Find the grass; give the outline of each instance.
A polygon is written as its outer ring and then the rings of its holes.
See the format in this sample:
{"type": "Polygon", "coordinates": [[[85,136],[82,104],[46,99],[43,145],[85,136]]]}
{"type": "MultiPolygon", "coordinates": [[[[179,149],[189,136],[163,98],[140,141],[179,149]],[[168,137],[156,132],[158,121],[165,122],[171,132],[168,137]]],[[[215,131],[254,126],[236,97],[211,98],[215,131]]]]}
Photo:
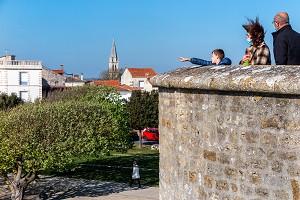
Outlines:
{"type": "Polygon", "coordinates": [[[84,157],[76,159],[76,163],[79,167],[73,171],[70,171],[57,174],[58,175],[67,177],[88,179],[124,183],[129,183],[131,179],[132,167],[133,160],[137,162],[140,168],[141,184],[149,186],[157,186],[159,182],[159,152],[155,150],[151,150],[145,147],[140,149],[135,147],[126,153],[122,153],[113,151],[110,156],[101,156],[100,158],[90,157],[84,157]]]}

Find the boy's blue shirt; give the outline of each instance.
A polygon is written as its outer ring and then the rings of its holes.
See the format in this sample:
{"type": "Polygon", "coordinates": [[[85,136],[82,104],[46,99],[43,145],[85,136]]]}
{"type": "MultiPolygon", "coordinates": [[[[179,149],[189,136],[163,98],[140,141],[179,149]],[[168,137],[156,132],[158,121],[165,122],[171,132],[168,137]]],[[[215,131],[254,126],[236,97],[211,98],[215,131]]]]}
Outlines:
{"type": "MultiPolygon", "coordinates": [[[[208,66],[213,65],[217,65],[215,64],[214,64],[210,61],[202,60],[204,59],[195,58],[191,58],[190,62],[197,65],[208,66]]],[[[220,65],[231,65],[232,62],[231,61],[229,58],[224,58],[217,64],[220,65]]]]}

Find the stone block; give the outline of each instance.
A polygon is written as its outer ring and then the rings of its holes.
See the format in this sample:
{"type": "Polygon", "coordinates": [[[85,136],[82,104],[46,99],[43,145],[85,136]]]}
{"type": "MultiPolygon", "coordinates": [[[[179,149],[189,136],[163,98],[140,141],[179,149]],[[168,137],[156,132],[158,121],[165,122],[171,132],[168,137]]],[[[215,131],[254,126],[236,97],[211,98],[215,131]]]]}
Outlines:
{"type": "Polygon", "coordinates": [[[283,160],[287,160],[292,161],[297,160],[297,153],[295,152],[287,152],[283,151],[285,152],[278,152],[278,157],[283,160]]]}
{"type": "Polygon", "coordinates": [[[282,172],[283,163],[279,161],[273,161],[271,164],[271,166],[272,170],[279,173],[282,172]]]}
{"type": "Polygon", "coordinates": [[[266,199],[267,197],[268,199],[269,193],[268,189],[259,187],[255,189],[255,192],[260,196],[266,199]]]}
{"type": "Polygon", "coordinates": [[[217,180],[216,183],[216,189],[221,190],[227,190],[228,191],[229,190],[229,186],[227,182],[228,181],[222,180],[217,180]]]}
{"type": "Polygon", "coordinates": [[[258,143],[259,139],[259,134],[255,132],[249,131],[247,132],[242,132],[241,135],[241,139],[243,142],[252,144],[253,143],[258,143]]]}
{"type": "Polygon", "coordinates": [[[289,195],[285,190],[279,189],[278,189],[273,192],[276,200],[283,200],[292,199],[288,197],[290,196],[289,195]]]}
{"type": "Polygon", "coordinates": [[[225,174],[227,178],[232,179],[236,179],[238,174],[238,171],[236,169],[232,168],[226,166],[224,169],[224,174],[225,174]]]}
{"type": "Polygon", "coordinates": [[[267,132],[263,132],[262,134],[261,132],[261,143],[264,145],[270,146],[274,148],[275,147],[277,146],[277,135],[274,133],[267,132]]]}
{"type": "Polygon", "coordinates": [[[252,196],[253,192],[254,192],[252,188],[252,187],[249,186],[244,184],[241,184],[240,189],[242,194],[244,194],[246,196],[252,196]]]}
{"type": "Polygon", "coordinates": [[[261,183],[262,182],[262,178],[260,174],[257,172],[251,172],[248,174],[248,178],[249,182],[251,182],[253,184],[257,185],[261,183]]]}
{"type": "Polygon", "coordinates": [[[295,177],[299,177],[300,175],[300,165],[295,163],[288,165],[288,167],[287,171],[290,176],[295,177]]]}
{"type": "Polygon", "coordinates": [[[293,200],[299,200],[300,198],[300,197],[299,182],[296,180],[291,180],[292,191],[293,195],[293,200]]]}
{"type": "Polygon", "coordinates": [[[216,161],[216,152],[205,150],[204,151],[203,156],[204,158],[212,161],[216,161]]]}
{"type": "Polygon", "coordinates": [[[235,183],[231,183],[231,188],[233,192],[237,192],[238,190],[238,188],[236,184],[235,183]]]}
{"type": "Polygon", "coordinates": [[[211,188],[212,188],[213,184],[213,178],[211,176],[205,175],[204,178],[204,186],[211,188]]]}
{"type": "Polygon", "coordinates": [[[266,169],[269,165],[267,164],[269,164],[268,160],[258,159],[251,159],[250,162],[250,164],[252,168],[261,169],[266,169]]]}
{"type": "Polygon", "coordinates": [[[197,173],[195,172],[189,172],[189,181],[193,183],[198,182],[198,180],[197,173]]]}
{"type": "Polygon", "coordinates": [[[280,129],[282,126],[282,122],[281,124],[282,119],[280,119],[280,117],[275,116],[272,118],[267,118],[262,120],[260,126],[261,124],[261,128],[263,129],[268,128],[275,128],[280,129]]]}

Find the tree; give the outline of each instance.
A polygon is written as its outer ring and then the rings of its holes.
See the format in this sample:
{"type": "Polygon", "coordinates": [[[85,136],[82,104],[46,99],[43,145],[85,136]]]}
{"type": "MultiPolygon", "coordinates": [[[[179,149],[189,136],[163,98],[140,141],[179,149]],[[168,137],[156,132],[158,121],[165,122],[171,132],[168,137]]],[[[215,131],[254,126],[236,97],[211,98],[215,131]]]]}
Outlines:
{"type": "Polygon", "coordinates": [[[5,93],[1,93],[0,96],[0,110],[4,110],[15,107],[16,106],[20,104],[24,103],[24,102],[21,98],[17,97],[18,96],[14,93],[13,93],[10,95],[9,95],[5,93]]]}
{"type": "Polygon", "coordinates": [[[139,145],[141,148],[141,130],[142,130],[146,127],[158,127],[158,92],[154,90],[152,92],[148,92],[144,91],[145,92],[137,91],[133,91],[131,96],[129,100],[126,104],[127,110],[129,113],[129,115],[131,123],[131,127],[139,131],[139,145]]]}
{"type": "Polygon", "coordinates": [[[121,148],[125,151],[130,147],[130,132],[128,126],[127,114],[124,106],[119,98],[119,94],[110,88],[91,86],[86,87],[80,87],[56,94],[45,100],[34,104],[25,104],[8,111],[2,111],[0,118],[0,172],[6,183],[9,185],[12,192],[12,199],[23,199],[26,187],[34,180],[41,171],[54,169],[60,171],[74,167],[72,164],[76,156],[87,155],[94,155],[107,154],[110,149],[121,148]],[[9,179],[8,173],[13,173],[13,180],[9,179]]]}
{"type": "Polygon", "coordinates": [[[121,68],[116,72],[113,72],[113,73],[108,70],[105,70],[100,73],[100,77],[98,77],[102,80],[119,80],[120,82],[121,78],[122,74],[123,74],[124,70],[125,69],[121,68]]]}

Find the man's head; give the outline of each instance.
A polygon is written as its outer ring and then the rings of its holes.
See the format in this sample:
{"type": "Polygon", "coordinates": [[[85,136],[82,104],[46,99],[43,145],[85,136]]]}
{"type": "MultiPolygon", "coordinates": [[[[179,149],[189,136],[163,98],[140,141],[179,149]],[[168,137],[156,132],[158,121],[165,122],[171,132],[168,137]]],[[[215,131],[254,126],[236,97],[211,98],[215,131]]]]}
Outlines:
{"type": "Polygon", "coordinates": [[[287,25],[289,25],[289,17],[287,13],[285,12],[278,12],[280,13],[276,14],[273,21],[275,29],[278,31],[279,30],[283,27],[287,25]]]}
{"type": "Polygon", "coordinates": [[[216,49],[212,51],[212,58],[211,56],[212,63],[217,64],[225,57],[225,54],[223,50],[221,49],[216,49]]]}

